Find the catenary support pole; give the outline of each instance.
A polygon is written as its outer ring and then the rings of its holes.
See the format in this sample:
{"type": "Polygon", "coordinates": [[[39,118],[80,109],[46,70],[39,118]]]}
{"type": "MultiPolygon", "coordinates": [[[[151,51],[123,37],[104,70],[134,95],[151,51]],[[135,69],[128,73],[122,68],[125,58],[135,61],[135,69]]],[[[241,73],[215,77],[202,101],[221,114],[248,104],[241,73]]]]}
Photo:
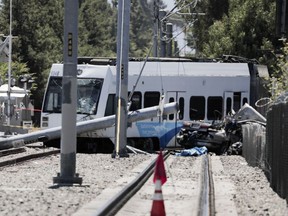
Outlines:
{"type": "Polygon", "coordinates": [[[173,57],[172,54],[172,43],[173,39],[172,41],[173,33],[173,27],[172,23],[167,23],[166,25],[167,35],[167,39],[168,43],[167,44],[167,57],[173,57]]]}
{"type": "Polygon", "coordinates": [[[63,185],[82,184],[82,179],[75,173],[76,167],[76,143],[77,145],[76,119],[77,111],[76,113],[77,105],[76,101],[77,99],[77,74],[78,30],[78,0],[65,0],[64,9],[65,7],[64,28],[64,48],[63,55],[64,59],[62,87],[62,119],[61,142],[60,169],[60,173],[58,173],[58,176],[53,178],[53,183],[63,185]]]}
{"type": "Polygon", "coordinates": [[[153,57],[158,57],[158,38],[159,22],[159,0],[154,0],[154,27],[153,31],[154,36],[153,41],[153,57]]]}
{"type": "Polygon", "coordinates": [[[9,39],[9,48],[8,71],[8,82],[7,99],[7,131],[4,133],[8,134],[11,134],[11,127],[10,129],[11,121],[11,106],[12,108],[11,99],[11,78],[12,58],[12,0],[10,0],[10,19],[9,32],[10,32],[8,37],[9,39]]]}
{"type": "Polygon", "coordinates": [[[160,10],[159,13],[159,20],[161,20],[160,25],[160,57],[166,57],[166,38],[167,40],[166,35],[166,24],[167,22],[165,18],[163,21],[163,19],[166,15],[167,14],[165,10],[160,10]]]}
{"type": "Polygon", "coordinates": [[[112,157],[128,157],[128,153],[126,148],[127,140],[127,115],[128,85],[128,78],[129,44],[129,35],[130,13],[130,0],[119,0],[118,5],[118,11],[117,34],[117,64],[116,89],[117,111],[116,116],[115,139],[115,149],[113,153],[112,152],[112,157]]]}

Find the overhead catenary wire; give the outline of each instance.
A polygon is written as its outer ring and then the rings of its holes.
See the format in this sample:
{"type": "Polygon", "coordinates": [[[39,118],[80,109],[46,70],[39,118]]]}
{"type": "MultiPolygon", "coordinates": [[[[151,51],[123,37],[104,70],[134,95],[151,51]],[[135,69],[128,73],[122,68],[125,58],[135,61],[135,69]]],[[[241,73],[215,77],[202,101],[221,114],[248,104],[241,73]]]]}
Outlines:
{"type": "Polygon", "coordinates": [[[194,4],[193,7],[194,9],[197,6],[198,0],[195,0],[191,2],[186,5],[185,5],[180,8],[175,12],[173,14],[173,12],[183,0],[180,1],[168,12],[166,16],[165,16],[159,21],[162,22],[168,18],[174,15],[174,14],[178,14],[179,12],[180,11],[193,4],[194,4]]]}
{"type": "MultiPolygon", "coordinates": [[[[128,99],[128,103],[130,103],[132,99],[134,93],[140,79],[144,69],[147,61],[151,53],[153,46],[154,45],[151,45],[149,51],[146,56],[144,63],[141,69],[138,77],[135,84],[134,83],[133,88],[129,95],[128,99]]],[[[129,106],[130,108],[131,103],[129,106]]]]}

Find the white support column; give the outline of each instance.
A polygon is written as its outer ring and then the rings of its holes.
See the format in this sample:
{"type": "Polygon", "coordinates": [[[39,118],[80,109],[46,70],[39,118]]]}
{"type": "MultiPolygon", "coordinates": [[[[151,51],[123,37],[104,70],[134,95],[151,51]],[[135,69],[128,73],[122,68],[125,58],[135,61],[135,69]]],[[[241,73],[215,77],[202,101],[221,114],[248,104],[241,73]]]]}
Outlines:
{"type": "Polygon", "coordinates": [[[82,178],[80,178],[78,174],[75,173],[76,167],[76,157],[77,135],[76,129],[77,103],[77,73],[78,39],[78,0],[65,0],[65,4],[64,6],[65,10],[64,25],[64,49],[63,53],[64,59],[62,87],[62,119],[61,142],[61,154],[60,173],[58,173],[58,176],[53,178],[53,183],[64,185],[78,184],[82,184],[82,178]]]}
{"type": "Polygon", "coordinates": [[[117,34],[117,73],[116,82],[117,80],[116,89],[117,111],[116,116],[115,139],[115,150],[112,155],[112,157],[129,157],[126,147],[127,141],[127,116],[128,84],[128,73],[129,51],[129,35],[130,13],[130,0],[119,0],[118,5],[118,11],[117,34]]]}

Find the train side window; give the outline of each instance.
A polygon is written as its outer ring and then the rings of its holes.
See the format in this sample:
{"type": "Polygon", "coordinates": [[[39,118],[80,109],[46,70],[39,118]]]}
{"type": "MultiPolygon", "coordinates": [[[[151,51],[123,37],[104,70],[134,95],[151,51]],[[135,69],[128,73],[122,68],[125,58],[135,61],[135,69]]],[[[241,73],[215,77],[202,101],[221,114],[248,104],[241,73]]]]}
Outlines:
{"type": "Polygon", "coordinates": [[[158,92],[145,92],[144,97],[144,108],[149,107],[155,106],[159,105],[160,95],[160,93],[158,92]]]}
{"type": "Polygon", "coordinates": [[[223,98],[219,96],[211,96],[213,97],[208,97],[207,112],[207,119],[210,120],[217,120],[221,119],[223,114],[223,98]]]}
{"type": "Polygon", "coordinates": [[[204,120],[205,118],[205,97],[203,96],[192,96],[190,99],[190,108],[189,115],[191,120],[204,120]]]}
{"type": "Polygon", "coordinates": [[[116,112],[116,95],[114,94],[109,94],[108,97],[106,105],[105,116],[114,115],[116,112]]]}
{"type": "Polygon", "coordinates": [[[181,97],[179,99],[179,120],[183,120],[184,116],[184,99],[185,98],[181,97]]]}
{"type": "MultiPolygon", "coordinates": [[[[134,111],[140,109],[141,109],[142,105],[141,100],[142,102],[142,96],[141,92],[134,92],[131,100],[132,103],[131,104],[129,111],[134,111]]],[[[130,93],[131,92],[129,92],[128,97],[130,93]]]]}
{"type": "MultiPolygon", "coordinates": [[[[169,116],[169,120],[173,120],[174,118],[174,114],[170,114],[169,116]]],[[[169,99],[169,103],[170,103],[174,102],[174,98],[172,97],[170,98],[169,99]]]]}
{"type": "Polygon", "coordinates": [[[229,113],[232,109],[232,100],[229,96],[226,100],[226,115],[230,114],[229,113]]]}
{"type": "Polygon", "coordinates": [[[233,108],[235,112],[239,110],[240,109],[241,99],[241,92],[234,92],[233,101],[233,108]]]}
{"type": "Polygon", "coordinates": [[[243,99],[242,105],[245,105],[243,104],[248,103],[248,100],[245,96],[243,99]]]}

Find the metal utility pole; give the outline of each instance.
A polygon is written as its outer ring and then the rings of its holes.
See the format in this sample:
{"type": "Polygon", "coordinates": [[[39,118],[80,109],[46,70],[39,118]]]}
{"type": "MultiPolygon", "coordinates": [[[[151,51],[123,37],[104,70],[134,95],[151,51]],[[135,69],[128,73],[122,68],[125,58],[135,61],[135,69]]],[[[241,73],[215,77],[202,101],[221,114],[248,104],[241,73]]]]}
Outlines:
{"type": "Polygon", "coordinates": [[[122,157],[128,157],[126,146],[127,142],[127,113],[128,85],[128,72],[129,50],[129,35],[130,13],[130,0],[119,0],[118,5],[118,10],[117,33],[117,61],[116,92],[117,110],[116,115],[115,138],[115,150],[111,156],[115,158],[122,157]]]}
{"type": "Polygon", "coordinates": [[[287,11],[288,7],[287,2],[286,0],[277,0],[276,3],[276,34],[279,38],[280,37],[286,38],[287,36],[287,32],[288,20],[287,11]]]}
{"type": "Polygon", "coordinates": [[[158,37],[159,21],[159,0],[154,0],[154,33],[153,50],[153,55],[154,57],[158,57],[158,37]]]}
{"type": "Polygon", "coordinates": [[[171,23],[167,23],[166,27],[167,33],[167,42],[168,40],[167,47],[167,55],[168,57],[172,57],[172,45],[173,31],[172,33],[173,29],[173,24],[171,23]]]}
{"type": "Polygon", "coordinates": [[[77,72],[78,38],[78,0],[65,0],[64,9],[65,7],[64,28],[64,49],[63,53],[64,61],[63,67],[62,94],[62,119],[61,142],[61,152],[60,173],[58,173],[58,176],[53,178],[53,183],[64,185],[82,184],[82,178],[80,178],[78,174],[75,174],[76,166],[76,156],[77,134],[76,129],[77,101],[77,72]]]}
{"type": "Polygon", "coordinates": [[[10,19],[9,34],[8,39],[9,37],[9,50],[8,67],[8,82],[7,99],[7,130],[9,130],[5,132],[8,134],[11,134],[10,126],[11,114],[11,76],[12,58],[12,0],[10,0],[10,19]]]}
{"type": "Polygon", "coordinates": [[[166,19],[163,18],[167,15],[166,11],[162,10],[159,11],[160,28],[160,57],[166,57],[166,39],[167,41],[166,32],[166,23],[167,23],[166,19]]]}

